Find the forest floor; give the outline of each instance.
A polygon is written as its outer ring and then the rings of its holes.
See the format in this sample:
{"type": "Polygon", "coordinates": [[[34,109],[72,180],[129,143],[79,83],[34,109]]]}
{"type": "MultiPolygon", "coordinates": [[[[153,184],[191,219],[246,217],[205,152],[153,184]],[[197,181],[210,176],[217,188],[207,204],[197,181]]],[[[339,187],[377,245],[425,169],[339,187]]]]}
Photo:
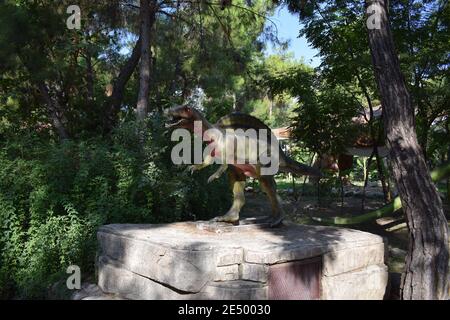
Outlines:
{"type": "MultiPolygon", "coordinates": [[[[369,197],[365,201],[365,209],[362,213],[362,200],[361,195],[344,197],[344,201],[338,197],[322,198],[319,205],[317,196],[301,196],[295,199],[291,191],[281,187],[280,194],[283,201],[283,208],[286,214],[286,218],[291,221],[303,224],[315,224],[310,218],[311,216],[322,217],[334,217],[338,216],[351,217],[359,215],[381,207],[384,203],[382,198],[369,197]]],[[[341,226],[377,234],[385,238],[388,244],[388,259],[387,264],[391,275],[392,287],[392,292],[395,297],[398,292],[398,288],[400,284],[400,275],[403,270],[405,258],[408,248],[408,234],[406,224],[403,218],[402,218],[401,210],[390,217],[381,218],[374,222],[358,225],[341,226]]],[[[258,188],[254,188],[251,192],[246,192],[246,204],[241,213],[243,217],[270,215],[270,204],[267,197],[258,188]]],[[[450,207],[448,203],[444,202],[444,210],[447,216],[450,217],[450,207]]]]}

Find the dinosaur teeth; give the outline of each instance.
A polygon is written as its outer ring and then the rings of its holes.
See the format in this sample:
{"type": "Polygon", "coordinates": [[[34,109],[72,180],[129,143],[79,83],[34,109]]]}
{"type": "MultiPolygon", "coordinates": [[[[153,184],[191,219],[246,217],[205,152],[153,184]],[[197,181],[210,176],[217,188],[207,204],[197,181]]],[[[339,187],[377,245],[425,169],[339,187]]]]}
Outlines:
{"type": "Polygon", "coordinates": [[[181,124],[182,123],[184,119],[182,118],[176,117],[171,120],[171,122],[165,124],[166,129],[167,128],[170,128],[181,124]]]}

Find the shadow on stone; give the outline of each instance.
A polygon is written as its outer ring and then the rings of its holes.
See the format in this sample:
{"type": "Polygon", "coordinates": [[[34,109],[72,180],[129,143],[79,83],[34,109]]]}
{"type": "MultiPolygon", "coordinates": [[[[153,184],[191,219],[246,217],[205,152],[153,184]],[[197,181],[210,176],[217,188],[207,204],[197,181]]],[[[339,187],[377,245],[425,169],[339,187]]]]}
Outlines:
{"type": "Polygon", "coordinates": [[[319,226],[306,226],[285,222],[281,227],[271,229],[256,219],[244,221],[238,226],[205,222],[189,222],[168,224],[142,225],[123,224],[102,226],[98,233],[100,248],[98,263],[99,286],[103,292],[113,293],[129,299],[339,299],[383,299],[388,278],[387,269],[384,263],[384,243],[380,236],[356,230],[319,226]]]}

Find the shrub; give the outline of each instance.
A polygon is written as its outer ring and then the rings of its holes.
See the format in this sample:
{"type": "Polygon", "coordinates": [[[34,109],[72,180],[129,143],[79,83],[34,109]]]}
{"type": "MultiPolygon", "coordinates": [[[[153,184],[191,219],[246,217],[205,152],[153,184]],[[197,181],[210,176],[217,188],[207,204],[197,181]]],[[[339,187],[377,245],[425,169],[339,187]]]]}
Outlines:
{"type": "Polygon", "coordinates": [[[170,140],[159,124],[159,119],[153,117],[143,131],[138,129],[134,122],[123,123],[109,139],[95,138],[59,143],[44,142],[33,136],[6,141],[0,145],[0,298],[45,298],[51,285],[67,278],[66,268],[73,264],[80,266],[83,275],[93,275],[96,250],[96,231],[100,225],[110,223],[157,223],[209,218],[226,208],[230,199],[227,182],[223,179],[206,186],[206,179],[214,168],[197,173],[192,177],[183,166],[173,166],[170,160],[170,140]]]}

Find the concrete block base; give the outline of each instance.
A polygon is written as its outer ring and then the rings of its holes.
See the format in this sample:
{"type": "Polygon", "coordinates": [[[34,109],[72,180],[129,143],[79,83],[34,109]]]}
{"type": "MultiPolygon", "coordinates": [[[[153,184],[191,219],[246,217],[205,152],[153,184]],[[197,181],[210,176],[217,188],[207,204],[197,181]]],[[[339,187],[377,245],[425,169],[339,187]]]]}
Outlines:
{"type": "Polygon", "coordinates": [[[317,226],[306,226],[286,223],[279,228],[269,229],[265,225],[247,224],[240,226],[218,225],[208,226],[206,222],[188,222],[160,225],[106,225],[99,229],[98,236],[100,250],[98,265],[99,286],[103,292],[129,299],[218,299],[223,300],[262,299],[382,299],[385,294],[388,276],[387,269],[384,263],[384,243],[381,237],[369,233],[348,229],[317,226]]]}

